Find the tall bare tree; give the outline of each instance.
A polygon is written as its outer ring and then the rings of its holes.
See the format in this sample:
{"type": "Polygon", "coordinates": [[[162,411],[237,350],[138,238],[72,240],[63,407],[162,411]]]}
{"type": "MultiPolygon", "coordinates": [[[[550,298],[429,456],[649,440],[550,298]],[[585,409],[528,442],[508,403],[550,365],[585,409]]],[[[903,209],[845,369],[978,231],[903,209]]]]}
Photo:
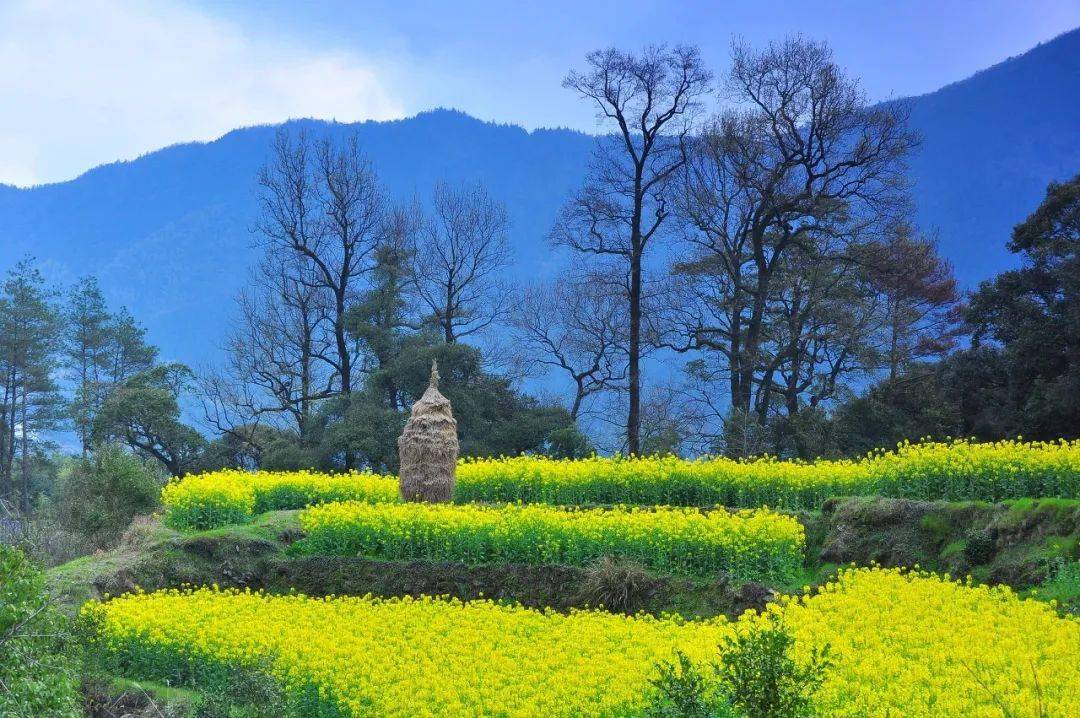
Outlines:
{"type": "Polygon", "coordinates": [[[508,239],[509,219],[504,205],[490,196],[482,185],[456,187],[440,182],[434,187],[431,215],[419,233],[414,255],[412,273],[416,294],[431,314],[431,321],[441,330],[445,343],[452,343],[488,327],[506,312],[505,292],[498,280],[498,272],[510,262],[511,253],[508,239]]]}
{"type": "MultiPolygon", "coordinates": [[[[869,107],[857,81],[843,75],[826,46],[794,37],[758,52],[736,43],[725,90],[734,106],[713,120],[693,144],[689,160],[680,174],[679,210],[687,226],[691,257],[676,268],[692,291],[674,309],[672,326],[681,338],[667,343],[680,351],[717,351],[723,358],[730,408],[745,415],[754,410],[764,420],[771,404],[757,394],[774,390],[768,372],[776,355],[767,348],[785,321],[810,314],[790,311],[796,285],[781,286],[796,276],[806,279],[808,263],[832,267],[857,242],[864,241],[906,209],[904,159],[917,142],[917,136],[906,128],[906,109],[897,102],[869,107]]],[[[807,373],[787,366],[788,378],[798,384],[807,373]]]]}
{"type": "Polygon", "coordinates": [[[273,435],[259,430],[265,425],[290,431],[303,440],[310,430],[313,411],[317,402],[335,394],[336,375],[332,370],[335,348],[327,293],[319,291],[314,266],[302,256],[287,252],[276,251],[263,258],[252,273],[253,281],[238,296],[239,316],[225,346],[226,363],[221,369],[204,373],[199,380],[206,421],[216,430],[249,446],[257,453],[259,437],[273,435]]]}
{"type": "Polygon", "coordinates": [[[670,181],[684,163],[684,144],[711,80],[696,48],[680,46],[671,49],[653,46],[636,55],[612,48],[587,54],[585,71],[570,71],[563,84],[596,106],[599,121],[614,134],[599,139],[585,184],[563,209],[552,232],[552,240],[577,252],[603,256],[621,263],[628,280],[627,306],[628,364],[627,371],[629,404],[626,425],[627,448],[630,453],[639,453],[641,416],[642,297],[647,248],[670,214],[668,191],[670,181]]]}
{"type": "Polygon", "coordinates": [[[349,338],[346,328],[347,309],[370,265],[371,254],[378,242],[385,214],[385,199],[372,166],[361,152],[355,136],[339,145],[327,140],[313,142],[303,133],[294,139],[284,129],[276,137],[273,148],[273,160],[260,174],[262,215],[258,228],[261,239],[272,249],[294,254],[306,270],[296,279],[325,296],[334,351],[325,357],[335,373],[338,394],[348,395],[354,387],[353,367],[356,350],[349,338]]]}
{"type": "Polygon", "coordinates": [[[625,385],[627,367],[626,358],[626,303],[621,283],[599,274],[586,274],[559,279],[551,283],[533,286],[522,292],[515,307],[511,323],[519,340],[519,347],[523,362],[531,362],[562,373],[573,383],[574,391],[570,412],[573,419],[578,420],[587,399],[601,392],[620,389],[625,385]]]}

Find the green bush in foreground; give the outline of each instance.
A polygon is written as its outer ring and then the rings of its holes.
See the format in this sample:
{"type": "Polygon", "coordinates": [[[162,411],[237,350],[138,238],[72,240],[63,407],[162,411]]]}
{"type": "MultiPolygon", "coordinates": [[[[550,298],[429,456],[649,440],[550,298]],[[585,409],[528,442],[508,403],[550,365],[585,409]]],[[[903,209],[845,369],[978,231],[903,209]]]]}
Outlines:
{"type": "Polygon", "coordinates": [[[152,464],[116,445],[104,445],[95,450],[90,457],[77,459],[64,475],[56,501],[56,511],[63,527],[87,538],[91,548],[104,548],[116,542],[135,516],[152,513],[160,504],[161,489],[165,479],[152,464]]]}
{"type": "Polygon", "coordinates": [[[76,661],[66,652],[71,650],[72,641],[65,618],[51,604],[42,573],[18,550],[0,544],[0,716],[7,718],[63,718],[80,715],[76,661]]]}
{"type": "Polygon", "coordinates": [[[718,662],[711,664],[711,676],[705,676],[683,653],[678,653],[675,662],[660,664],[658,677],[652,681],[656,691],[652,702],[646,711],[646,718],[811,718],[816,715],[813,699],[832,664],[827,644],[823,650],[812,650],[808,662],[800,664],[791,656],[795,640],[777,615],[771,615],[766,624],[724,638],[718,662]]]}

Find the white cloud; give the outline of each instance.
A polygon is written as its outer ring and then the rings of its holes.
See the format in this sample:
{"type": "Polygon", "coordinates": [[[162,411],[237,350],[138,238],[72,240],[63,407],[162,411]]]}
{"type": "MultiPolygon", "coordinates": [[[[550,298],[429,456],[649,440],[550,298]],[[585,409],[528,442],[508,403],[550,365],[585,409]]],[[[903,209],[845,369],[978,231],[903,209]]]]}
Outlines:
{"type": "Polygon", "coordinates": [[[399,118],[405,113],[400,100],[385,87],[371,60],[353,52],[304,47],[281,36],[254,36],[240,27],[196,9],[169,2],[141,3],[125,0],[0,0],[0,182],[25,185],[68,179],[97,164],[127,158],[179,141],[212,139],[238,126],[282,121],[292,117],[333,118],[344,121],[399,118]]]}

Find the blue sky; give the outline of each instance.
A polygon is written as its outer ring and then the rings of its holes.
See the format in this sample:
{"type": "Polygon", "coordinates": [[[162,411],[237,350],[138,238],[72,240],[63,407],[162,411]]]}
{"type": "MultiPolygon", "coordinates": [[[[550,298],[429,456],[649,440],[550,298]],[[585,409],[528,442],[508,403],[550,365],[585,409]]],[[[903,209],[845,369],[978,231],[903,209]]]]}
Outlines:
{"type": "Polygon", "coordinates": [[[401,118],[435,106],[457,107],[481,118],[536,126],[568,126],[590,131],[595,126],[592,111],[560,86],[561,77],[591,49],[612,44],[632,48],[650,42],[697,43],[716,72],[723,72],[733,35],[758,44],[796,32],[831,43],[838,61],[862,80],[871,99],[923,93],[964,77],[1080,25],[1080,0],[901,1],[725,2],[583,2],[445,2],[293,0],[203,0],[142,2],[135,0],[0,0],[0,178],[0,182],[24,185],[68,179],[100,163],[132,157],[174,142],[212,139],[237,126],[309,116],[345,120],[401,118]]]}

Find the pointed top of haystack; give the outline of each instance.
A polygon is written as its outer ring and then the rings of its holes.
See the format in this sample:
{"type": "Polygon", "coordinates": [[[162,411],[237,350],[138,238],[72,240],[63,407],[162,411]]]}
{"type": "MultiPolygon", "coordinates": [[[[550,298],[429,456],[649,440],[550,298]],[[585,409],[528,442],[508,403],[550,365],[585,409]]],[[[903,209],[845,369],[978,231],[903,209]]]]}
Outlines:
{"type": "Polygon", "coordinates": [[[412,407],[411,417],[416,418],[428,415],[438,415],[447,417],[452,421],[452,411],[449,400],[439,391],[440,374],[437,366],[437,362],[433,360],[431,373],[428,386],[420,398],[412,407]]]}

